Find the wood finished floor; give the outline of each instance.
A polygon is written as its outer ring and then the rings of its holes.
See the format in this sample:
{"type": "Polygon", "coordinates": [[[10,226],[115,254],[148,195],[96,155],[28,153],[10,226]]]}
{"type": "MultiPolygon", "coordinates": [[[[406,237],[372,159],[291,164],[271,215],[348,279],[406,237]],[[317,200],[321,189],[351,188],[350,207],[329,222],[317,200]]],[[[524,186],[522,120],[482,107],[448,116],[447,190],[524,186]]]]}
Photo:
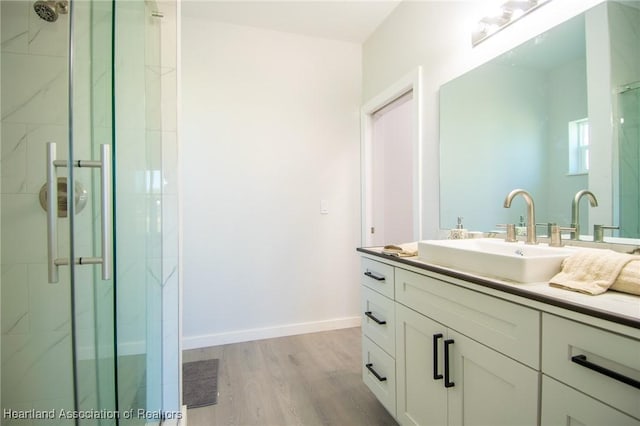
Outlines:
{"type": "Polygon", "coordinates": [[[190,350],[183,352],[183,362],[187,362],[213,358],[220,359],[218,386],[218,405],[189,409],[187,415],[189,426],[253,426],[324,425],[347,426],[372,425],[397,425],[394,420],[362,382],[361,371],[361,331],[359,327],[347,329],[255,341],[190,350]]]}

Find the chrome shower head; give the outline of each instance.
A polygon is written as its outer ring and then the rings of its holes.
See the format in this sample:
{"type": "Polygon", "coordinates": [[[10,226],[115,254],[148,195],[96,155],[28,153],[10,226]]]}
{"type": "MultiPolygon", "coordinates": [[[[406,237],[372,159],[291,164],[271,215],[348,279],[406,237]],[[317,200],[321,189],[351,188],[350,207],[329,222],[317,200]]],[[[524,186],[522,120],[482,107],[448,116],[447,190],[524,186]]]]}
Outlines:
{"type": "Polygon", "coordinates": [[[68,1],[66,0],[61,1],[45,0],[39,0],[34,3],[34,10],[40,18],[48,22],[55,22],[58,18],[60,14],[68,14],[68,1]]]}

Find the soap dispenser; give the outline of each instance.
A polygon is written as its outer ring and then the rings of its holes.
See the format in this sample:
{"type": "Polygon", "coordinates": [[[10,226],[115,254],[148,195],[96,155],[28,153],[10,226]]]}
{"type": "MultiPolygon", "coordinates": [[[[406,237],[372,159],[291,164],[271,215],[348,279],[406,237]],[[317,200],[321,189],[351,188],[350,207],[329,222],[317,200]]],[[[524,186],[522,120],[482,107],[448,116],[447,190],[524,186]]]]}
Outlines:
{"type": "Polygon", "coordinates": [[[522,215],[520,215],[520,218],[518,226],[516,226],[516,235],[519,236],[526,236],[527,232],[525,217],[522,215]]]}
{"type": "Polygon", "coordinates": [[[455,229],[451,229],[449,235],[449,239],[463,239],[467,238],[468,231],[464,227],[462,223],[462,221],[463,217],[458,217],[457,220],[457,224],[455,229]]]}

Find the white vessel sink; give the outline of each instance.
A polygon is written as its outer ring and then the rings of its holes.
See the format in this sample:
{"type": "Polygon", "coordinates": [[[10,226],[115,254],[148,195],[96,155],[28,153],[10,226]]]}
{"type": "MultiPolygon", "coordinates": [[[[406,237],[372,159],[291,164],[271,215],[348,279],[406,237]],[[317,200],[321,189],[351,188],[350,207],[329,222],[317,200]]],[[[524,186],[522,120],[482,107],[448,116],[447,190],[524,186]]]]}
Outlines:
{"type": "Polygon", "coordinates": [[[491,238],[482,238],[478,239],[444,240],[427,240],[418,242],[418,258],[423,261],[484,276],[523,283],[547,281],[560,271],[562,260],[580,248],[573,247],[550,247],[546,244],[527,245],[523,242],[509,243],[499,239],[491,238]]]}

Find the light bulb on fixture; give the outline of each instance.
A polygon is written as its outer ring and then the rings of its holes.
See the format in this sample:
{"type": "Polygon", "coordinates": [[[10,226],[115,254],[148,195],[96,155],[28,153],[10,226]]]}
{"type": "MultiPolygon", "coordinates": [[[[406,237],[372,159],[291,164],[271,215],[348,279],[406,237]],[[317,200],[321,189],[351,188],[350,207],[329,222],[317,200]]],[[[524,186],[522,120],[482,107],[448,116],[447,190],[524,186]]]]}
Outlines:
{"type": "Polygon", "coordinates": [[[502,29],[511,24],[542,5],[547,3],[552,0],[509,0],[496,10],[482,18],[478,23],[478,25],[472,33],[472,45],[475,46],[490,36],[498,32],[502,29]]]}
{"type": "Polygon", "coordinates": [[[494,7],[486,11],[485,18],[482,19],[491,18],[492,18],[500,16],[504,13],[504,11],[502,7],[494,7]]]}
{"type": "Polygon", "coordinates": [[[511,16],[511,20],[516,20],[523,16],[525,11],[522,9],[514,9],[512,12],[511,16]]]}
{"type": "Polygon", "coordinates": [[[487,27],[485,29],[487,36],[499,31],[500,28],[501,27],[495,24],[490,24],[492,25],[487,25],[487,27]]]}

